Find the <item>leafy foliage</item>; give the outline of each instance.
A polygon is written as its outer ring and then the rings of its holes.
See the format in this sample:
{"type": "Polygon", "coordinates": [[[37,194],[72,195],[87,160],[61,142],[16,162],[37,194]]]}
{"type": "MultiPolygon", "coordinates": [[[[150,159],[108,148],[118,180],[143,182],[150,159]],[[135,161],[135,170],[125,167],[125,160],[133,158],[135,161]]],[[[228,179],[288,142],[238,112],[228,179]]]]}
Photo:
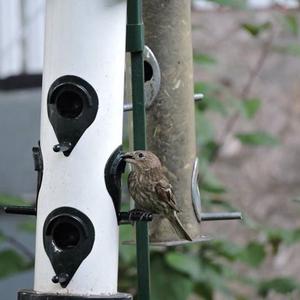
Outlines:
{"type": "MultiPolygon", "coordinates": [[[[253,278],[246,273],[240,274],[234,269],[234,263],[241,263],[251,269],[260,268],[267,256],[267,250],[277,238],[278,246],[281,244],[289,245],[298,241],[300,237],[300,229],[290,230],[283,230],[279,228],[269,229],[256,225],[256,230],[265,235],[264,242],[260,242],[252,240],[243,245],[236,244],[232,241],[219,239],[210,241],[202,244],[183,247],[152,250],[151,255],[151,268],[152,296],[154,300],[166,299],[185,300],[192,294],[197,295],[206,300],[213,300],[217,291],[234,299],[248,299],[240,293],[229,287],[233,281],[250,287],[257,291],[260,296],[265,297],[272,291],[281,294],[285,294],[299,289],[299,284],[294,280],[288,277],[284,277],[265,279],[253,278]],[[285,235],[290,231],[289,236],[285,235]]],[[[134,266],[135,260],[135,246],[120,245],[120,272],[125,275],[120,277],[120,287],[135,294],[137,292],[131,288],[137,280],[134,266]]],[[[123,226],[121,229],[121,236],[123,240],[131,240],[132,236],[132,230],[131,226],[123,226]]]]}
{"type": "Polygon", "coordinates": [[[240,102],[241,107],[240,105],[241,112],[245,118],[246,117],[248,119],[252,119],[256,114],[259,110],[261,106],[261,100],[257,98],[253,98],[251,99],[247,99],[243,101],[240,102]]]}
{"type": "Polygon", "coordinates": [[[201,185],[201,189],[204,191],[216,194],[223,194],[226,192],[226,188],[211,174],[207,174],[203,180],[202,184],[201,185]]]}
{"type": "Polygon", "coordinates": [[[0,194],[0,205],[4,205],[2,206],[9,205],[18,205],[23,206],[21,205],[26,205],[26,201],[18,197],[14,197],[14,196],[0,194]]]}
{"type": "Polygon", "coordinates": [[[182,253],[171,252],[166,254],[166,263],[173,269],[177,271],[187,275],[193,279],[194,280],[199,280],[201,277],[201,272],[202,272],[199,265],[195,263],[195,257],[190,255],[186,255],[182,253]]]}
{"type": "Polygon", "coordinates": [[[230,7],[236,9],[245,9],[246,7],[246,0],[208,0],[211,2],[224,6],[230,7]]]}
{"type": "Polygon", "coordinates": [[[244,144],[252,146],[277,146],[279,143],[278,139],[268,133],[261,131],[255,131],[257,132],[245,133],[240,133],[236,134],[236,137],[244,144]]]}
{"type": "Polygon", "coordinates": [[[216,59],[208,54],[202,53],[198,53],[194,55],[194,62],[200,64],[215,64],[217,63],[216,59]]]}
{"type": "Polygon", "coordinates": [[[33,263],[32,262],[28,262],[25,258],[14,250],[10,249],[8,250],[4,250],[0,251],[0,260],[1,264],[0,273],[0,278],[3,278],[13,274],[19,272],[25,271],[32,268],[33,267],[33,263]]]}
{"type": "Polygon", "coordinates": [[[288,31],[292,33],[293,35],[298,36],[299,31],[299,27],[298,22],[296,15],[291,14],[287,14],[286,16],[285,14],[283,21],[284,19],[284,24],[288,31]]]}
{"type": "Polygon", "coordinates": [[[34,234],[36,230],[36,222],[35,217],[28,217],[28,220],[25,221],[19,224],[18,227],[21,231],[34,234]]]}
{"type": "Polygon", "coordinates": [[[272,26],[271,22],[266,22],[258,24],[250,23],[244,23],[240,26],[251,35],[254,37],[258,37],[260,34],[266,30],[270,29],[272,26]]]}
{"type": "Polygon", "coordinates": [[[246,245],[246,247],[238,254],[238,259],[246,263],[250,266],[257,267],[263,262],[266,256],[265,246],[263,244],[253,241],[246,245]]]}
{"type": "Polygon", "coordinates": [[[273,47],[274,52],[276,52],[280,54],[296,56],[300,56],[300,45],[297,43],[291,43],[283,46],[279,45],[273,47]]]}
{"type": "MultiPolygon", "coordinates": [[[[152,258],[151,269],[152,295],[153,299],[159,300],[163,300],[186,299],[190,295],[193,289],[193,283],[189,277],[181,270],[175,269],[174,273],[174,265],[179,266],[173,256],[172,267],[167,264],[164,257],[160,255],[153,255],[152,258]]],[[[181,259],[185,259],[182,256],[181,259]]]]}
{"type": "Polygon", "coordinates": [[[266,280],[262,281],[259,285],[258,292],[260,296],[266,297],[270,291],[274,291],[281,294],[286,294],[290,293],[296,289],[299,289],[299,285],[294,279],[287,277],[277,277],[279,278],[275,278],[268,280],[266,280]]]}

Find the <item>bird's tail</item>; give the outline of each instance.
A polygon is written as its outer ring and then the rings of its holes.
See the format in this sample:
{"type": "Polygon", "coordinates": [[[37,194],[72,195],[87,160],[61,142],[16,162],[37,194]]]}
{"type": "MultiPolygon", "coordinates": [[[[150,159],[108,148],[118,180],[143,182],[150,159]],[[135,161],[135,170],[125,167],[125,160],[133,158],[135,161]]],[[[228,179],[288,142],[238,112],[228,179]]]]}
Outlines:
{"type": "Polygon", "coordinates": [[[174,229],[179,236],[180,237],[187,240],[192,241],[194,241],[193,240],[187,231],[186,231],[178,217],[176,212],[174,210],[174,213],[168,217],[169,220],[174,229]]]}

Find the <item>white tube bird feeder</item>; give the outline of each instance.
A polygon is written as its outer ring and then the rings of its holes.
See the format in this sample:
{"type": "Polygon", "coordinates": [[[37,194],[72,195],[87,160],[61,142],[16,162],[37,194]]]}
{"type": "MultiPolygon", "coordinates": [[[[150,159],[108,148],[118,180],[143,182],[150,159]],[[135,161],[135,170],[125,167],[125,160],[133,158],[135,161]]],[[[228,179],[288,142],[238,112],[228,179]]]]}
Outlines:
{"type": "Polygon", "coordinates": [[[42,95],[40,150],[43,164],[43,171],[38,194],[34,291],[20,291],[19,300],[44,299],[131,299],[130,295],[117,293],[118,259],[118,222],[115,208],[117,204],[113,202],[105,181],[105,169],[109,159],[122,143],[123,96],[125,53],[126,19],[126,1],[96,0],[48,0],[46,4],[46,19],[45,52],[42,95]]]}

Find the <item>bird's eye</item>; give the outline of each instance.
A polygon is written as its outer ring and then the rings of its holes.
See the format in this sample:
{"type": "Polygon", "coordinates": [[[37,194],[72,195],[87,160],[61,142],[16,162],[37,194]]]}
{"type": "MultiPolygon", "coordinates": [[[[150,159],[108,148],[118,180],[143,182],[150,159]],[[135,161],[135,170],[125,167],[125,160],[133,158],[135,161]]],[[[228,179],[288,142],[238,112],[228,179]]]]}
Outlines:
{"type": "Polygon", "coordinates": [[[139,158],[143,158],[144,157],[143,153],[139,153],[138,156],[139,158]]]}

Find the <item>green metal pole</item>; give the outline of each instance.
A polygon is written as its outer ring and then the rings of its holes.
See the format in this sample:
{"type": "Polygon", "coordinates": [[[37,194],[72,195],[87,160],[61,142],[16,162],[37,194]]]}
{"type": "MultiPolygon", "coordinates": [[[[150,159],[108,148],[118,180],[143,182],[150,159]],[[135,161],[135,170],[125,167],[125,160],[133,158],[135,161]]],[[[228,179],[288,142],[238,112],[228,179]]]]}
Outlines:
{"type": "MultiPolygon", "coordinates": [[[[134,150],[141,150],[146,149],[146,121],[144,97],[144,62],[143,58],[144,42],[144,28],[142,18],[142,0],[128,0],[127,5],[127,51],[131,52],[132,84],[133,119],[134,143],[134,150]]],[[[149,247],[148,226],[147,222],[137,222],[136,229],[136,240],[137,262],[138,284],[138,300],[150,300],[150,268],[149,247]]]]}

